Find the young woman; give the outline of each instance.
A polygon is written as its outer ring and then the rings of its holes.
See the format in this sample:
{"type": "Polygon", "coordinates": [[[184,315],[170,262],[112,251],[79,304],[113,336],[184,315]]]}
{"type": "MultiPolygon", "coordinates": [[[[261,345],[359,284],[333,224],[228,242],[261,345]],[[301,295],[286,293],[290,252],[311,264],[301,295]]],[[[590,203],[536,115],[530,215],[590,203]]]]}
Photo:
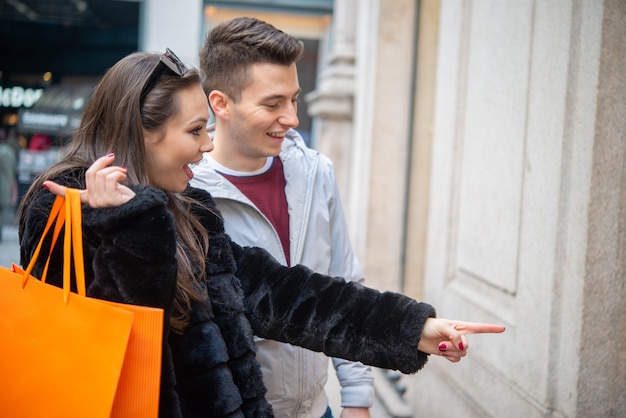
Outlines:
{"type": "MultiPolygon", "coordinates": [[[[170,50],[164,54],[133,53],[120,61],[105,74],[85,108],[81,123],[62,160],[42,174],[32,185],[20,206],[21,263],[28,264],[42,231],[55,194],[63,194],[66,186],[81,189],[87,294],[92,297],[165,309],[160,417],[268,417],[274,415],[264,396],[261,370],[255,358],[253,335],[283,341],[335,356],[410,373],[421,369],[429,354],[439,354],[454,362],[465,356],[468,345],[465,334],[477,332],[503,332],[502,326],[436,319],[434,308],[396,293],[383,293],[340,279],[321,276],[304,267],[283,267],[261,248],[241,248],[224,233],[223,221],[209,193],[187,186],[193,175],[188,165],[198,164],[213,147],[206,130],[210,112],[197,70],[185,67],[170,50]]],[[[51,260],[49,282],[61,285],[62,247],[57,244],[51,260]]],[[[41,259],[32,275],[39,276],[44,265],[41,259]]]]}

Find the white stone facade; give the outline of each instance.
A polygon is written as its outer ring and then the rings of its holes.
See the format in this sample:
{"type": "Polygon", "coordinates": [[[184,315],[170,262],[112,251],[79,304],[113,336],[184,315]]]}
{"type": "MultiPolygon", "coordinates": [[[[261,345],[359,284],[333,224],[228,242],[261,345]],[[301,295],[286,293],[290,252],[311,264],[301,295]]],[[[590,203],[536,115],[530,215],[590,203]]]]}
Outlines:
{"type": "Polygon", "coordinates": [[[617,417],[626,415],[626,305],[624,241],[626,226],[626,3],[619,0],[592,1],[474,0],[336,0],[333,27],[339,34],[316,92],[309,97],[317,126],[316,144],[336,162],[354,243],[363,263],[369,286],[400,291],[435,304],[440,316],[506,324],[507,333],[495,336],[470,336],[471,352],[458,366],[434,357],[422,372],[403,379],[409,388],[405,397],[417,416],[448,417],[617,417]],[[345,105],[339,112],[328,111],[332,102],[345,105]],[[352,117],[346,117],[347,106],[352,105],[352,117]]]}

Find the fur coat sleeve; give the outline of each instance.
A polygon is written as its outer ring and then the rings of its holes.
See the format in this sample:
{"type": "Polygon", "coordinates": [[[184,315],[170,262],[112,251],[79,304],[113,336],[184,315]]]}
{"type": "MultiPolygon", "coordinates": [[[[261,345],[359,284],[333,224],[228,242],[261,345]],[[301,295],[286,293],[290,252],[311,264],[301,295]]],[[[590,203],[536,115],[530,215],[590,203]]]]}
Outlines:
{"type": "Polygon", "coordinates": [[[255,332],[259,336],[293,344],[334,357],[343,358],[382,368],[399,370],[404,373],[413,373],[424,367],[428,356],[417,349],[423,325],[427,318],[436,316],[434,308],[397,293],[389,292],[380,292],[357,283],[318,274],[303,266],[287,267],[281,265],[264,250],[259,248],[242,248],[233,243],[238,269],[237,274],[242,284],[247,311],[255,332]]]}

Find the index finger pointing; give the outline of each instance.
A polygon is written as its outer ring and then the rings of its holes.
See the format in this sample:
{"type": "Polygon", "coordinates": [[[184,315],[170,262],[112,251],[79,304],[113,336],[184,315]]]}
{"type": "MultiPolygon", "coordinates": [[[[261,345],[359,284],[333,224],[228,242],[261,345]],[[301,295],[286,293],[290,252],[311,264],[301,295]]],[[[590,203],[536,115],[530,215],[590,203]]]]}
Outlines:
{"type": "Polygon", "coordinates": [[[459,322],[455,324],[456,330],[464,334],[494,333],[501,333],[505,331],[505,327],[501,325],[495,324],[476,323],[470,322],[459,322]]]}

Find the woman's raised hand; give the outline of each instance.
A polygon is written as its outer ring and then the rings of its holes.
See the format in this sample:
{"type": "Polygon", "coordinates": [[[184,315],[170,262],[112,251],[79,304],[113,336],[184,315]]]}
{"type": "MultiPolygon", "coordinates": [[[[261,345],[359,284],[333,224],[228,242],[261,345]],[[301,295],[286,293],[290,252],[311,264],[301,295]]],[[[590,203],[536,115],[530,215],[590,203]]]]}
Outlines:
{"type": "Polygon", "coordinates": [[[468,322],[459,321],[440,318],[430,318],[425,321],[418,347],[419,350],[426,353],[440,355],[452,362],[458,362],[467,354],[468,344],[466,334],[491,333],[503,333],[506,327],[499,325],[468,322]]]}
{"type": "MultiPolygon", "coordinates": [[[[97,159],[86,172],[86,189],[80,191],[81,199],[81,203],[85,203],[94,208],[110,207],[122,205],[132,199],[136,194],[129,188],[120,183],[126,179],[126,168],[118,166],[111,165],[114,159],[114,153],[97,159]]],[[[42,185],[53,193],[57,195],[65,196],[65,191],[66,187],[51,181],[45,181],[42,185]]]]}

